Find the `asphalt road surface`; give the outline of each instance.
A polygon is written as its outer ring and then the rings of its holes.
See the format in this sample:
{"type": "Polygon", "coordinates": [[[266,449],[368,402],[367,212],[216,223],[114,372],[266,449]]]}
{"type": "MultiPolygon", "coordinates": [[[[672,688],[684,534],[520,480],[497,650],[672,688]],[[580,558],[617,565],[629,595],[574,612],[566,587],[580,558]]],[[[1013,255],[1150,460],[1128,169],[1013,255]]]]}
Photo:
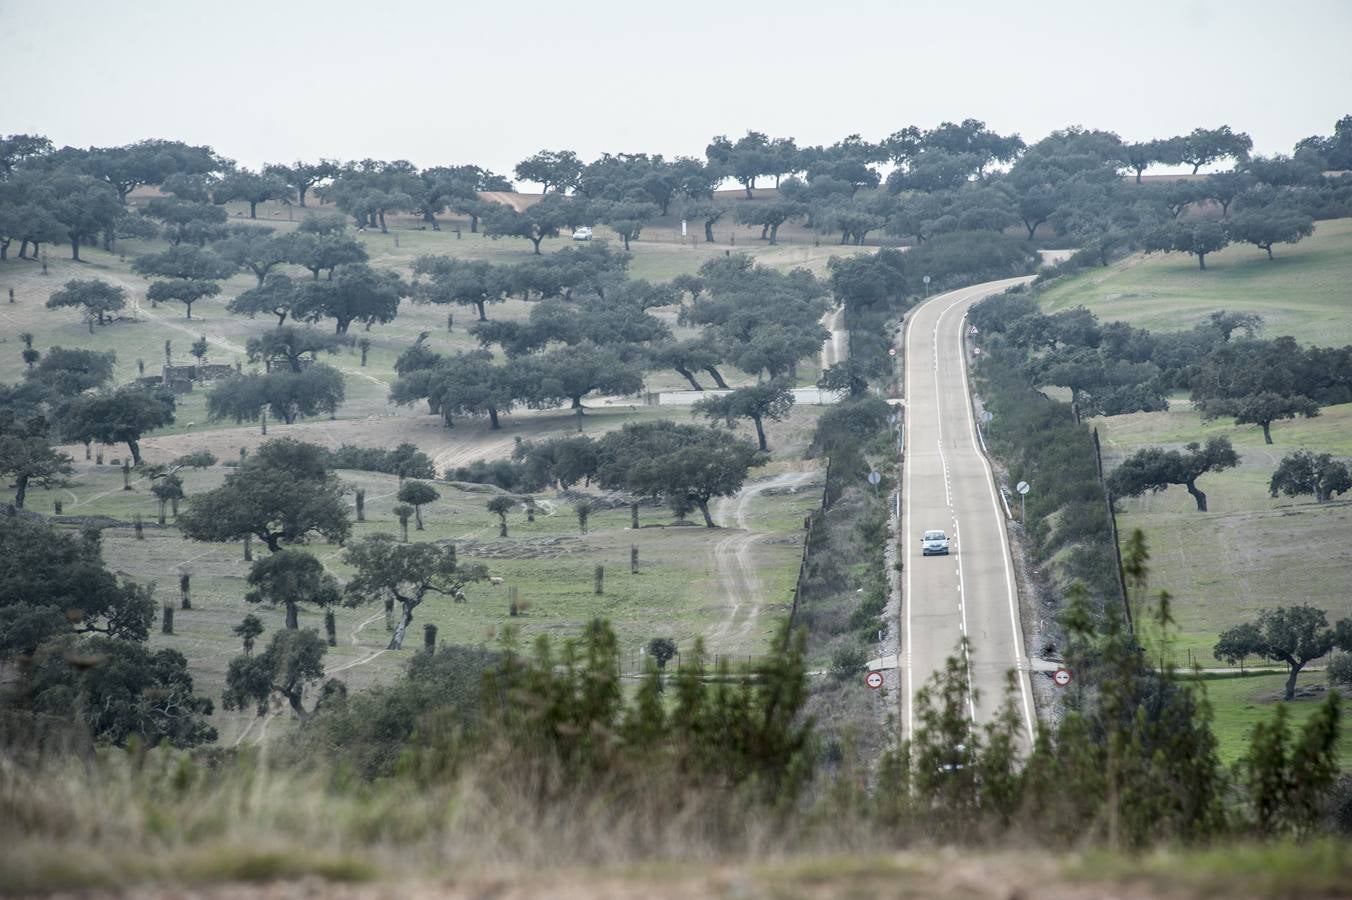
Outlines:
{"type": "Polygon", "coordinates": [[[975,699],[969,703],[969,713],[978,725],[993,719],[1005,700],[1007,671],[1018,670],[1018,685],[1014,698],[1031,742],[1035,720],[1014,575],[1005,531],[1004,511],[978,437],[968,391],[964,339],[967,309],[978,300],[1028,279],[1019,278],[982,284],[940,295],[922,304],[910,316],[904,337],[906,404],[901,537],[904,566],[901,647],[902,715],[906,736],[912,736],[916,722],[914,694],[958,649],[962,636],[969,638],[971,685],[975,699]],[[922,556],[920,540],[922,531],[941,528],[950,536],[950,556],[922,556]]]}

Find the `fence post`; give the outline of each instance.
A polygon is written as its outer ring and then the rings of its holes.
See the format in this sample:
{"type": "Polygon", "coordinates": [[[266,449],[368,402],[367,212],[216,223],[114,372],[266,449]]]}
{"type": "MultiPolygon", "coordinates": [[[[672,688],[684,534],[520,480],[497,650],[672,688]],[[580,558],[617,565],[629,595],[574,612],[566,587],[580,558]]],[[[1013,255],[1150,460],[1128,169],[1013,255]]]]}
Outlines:
{"type": "Polygon", "coordinates": [[[630,562],[631,574],[638,574],[639,568],[639,547],[635,544],[631,544],[630,562]]]}
{"type": "Polygon", "coordinates": [[[631,502],[631,527],[636,530],[639,528],[639,503],[636,501],[631,502]]]}
{"type": "Polygon", "coordinates": [[[601,565],[597,565],[595,569],[594,586],[594,592],[597,596],[603,594],[603,589],[604,567],[601,565]]]}

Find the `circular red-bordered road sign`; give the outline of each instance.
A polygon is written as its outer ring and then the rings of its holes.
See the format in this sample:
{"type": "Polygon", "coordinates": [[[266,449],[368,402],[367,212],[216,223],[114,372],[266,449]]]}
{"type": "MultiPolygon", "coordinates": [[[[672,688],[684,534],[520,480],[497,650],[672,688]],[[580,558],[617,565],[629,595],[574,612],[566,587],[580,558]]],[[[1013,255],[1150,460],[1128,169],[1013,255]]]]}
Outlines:
{"type": "Polygon", "coordinates": [[[1072,678],[1072,674],[1068,669],[1062,668],[1058,668],[1052,675],[1053,682],[1059,687],[1064,687],[1070,684],[1072,678]]]}
{"type": "Polygon", "coordinates": [[[884,678],[881,672],[877,671],[870,671],[866,676],[865,681],[866,685],[873,689],[879,689],[883,684],[884,678]]]}

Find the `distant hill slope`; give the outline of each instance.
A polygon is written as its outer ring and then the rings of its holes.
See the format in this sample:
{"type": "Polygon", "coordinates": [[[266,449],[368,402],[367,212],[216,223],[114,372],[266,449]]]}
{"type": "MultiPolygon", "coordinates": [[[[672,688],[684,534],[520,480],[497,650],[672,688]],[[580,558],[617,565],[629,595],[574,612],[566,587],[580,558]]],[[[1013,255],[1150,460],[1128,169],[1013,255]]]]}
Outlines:
{"type": "Polygon", "coordinates": [[[1302,342],[1328,346],[1352,344],[1352,218],[1317,222],[1314,235],[1297,244],[1274,246],[1275,260],[1269,261],[1259,248],[1239,243],[1207,257],[1207,271],[1200,271],[1194,257],[1181,254],[1134,255],[1106,268],[1091,269],[1052,285],[1039,296],[1044,307],[1049,313],[1083,304],[1104,320],[1121,320],[1157,331],[1186,330],[1217,309],[1260,314],[1265,319],[1264,337],[1292,335],[1302,342]]]}

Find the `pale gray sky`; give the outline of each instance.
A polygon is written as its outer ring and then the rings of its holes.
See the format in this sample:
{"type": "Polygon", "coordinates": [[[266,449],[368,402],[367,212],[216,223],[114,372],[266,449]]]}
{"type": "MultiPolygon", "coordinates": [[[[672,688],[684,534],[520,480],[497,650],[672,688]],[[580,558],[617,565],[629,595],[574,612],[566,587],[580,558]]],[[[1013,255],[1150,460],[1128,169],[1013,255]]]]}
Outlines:
{"type": "Polygon", "coordinates": [[[979,2],[911,0],[783,0],[773,3],[691,0],[665,2],[448,0],[242,0],[209,4],[195,0],[80,0],[43,4],[0,0],[0,132],[42,132],[59,144],[110,145],[156,136],[209,144],[248,165],[302,158],[408,158],[420,166],[474,162],[503,173],[540,148],[572,149],[588,160],[604,151],[701,155],[709,137],[754,129],[812,144],[829,143],[853,131],[875,139],[904,126],[975,117],[1031,140],[1069,123],[1111,129],[1132,140],[1226,123],[1251,134],[1260,153],[1286,152],[1304,135],[1329,133],[1336,118],[1352,112],[1352,4],[1349,0],[1183,0],[1109,4],[1085,0],[979,2]]]}

